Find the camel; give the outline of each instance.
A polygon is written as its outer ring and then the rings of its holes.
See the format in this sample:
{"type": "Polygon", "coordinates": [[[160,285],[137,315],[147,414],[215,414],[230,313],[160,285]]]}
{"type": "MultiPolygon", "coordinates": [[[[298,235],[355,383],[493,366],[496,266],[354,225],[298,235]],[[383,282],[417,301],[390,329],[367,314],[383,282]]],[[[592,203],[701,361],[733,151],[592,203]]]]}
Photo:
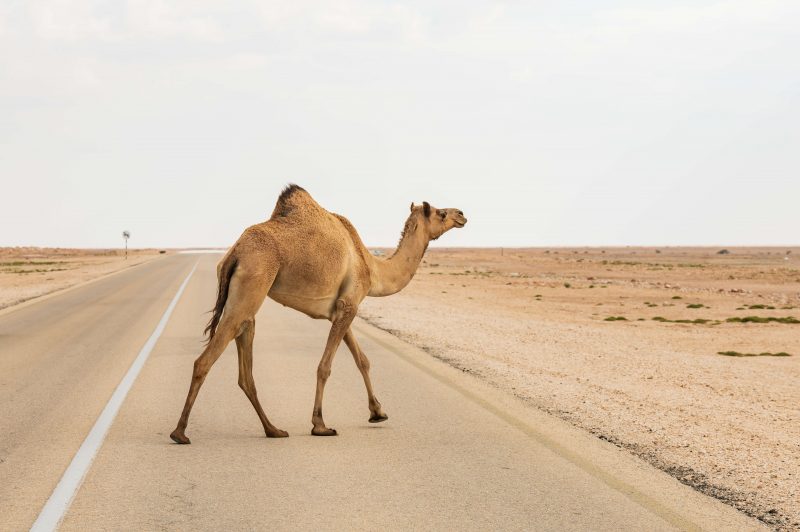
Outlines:
{"type": "Polygon", "coordinates": [[[255,315],[267,297],[316,319],[328,319],[332,324],[317,372],[316,392],[312,416],[312,436],[336,436],[337,430],[327,427],[323,419],[322,406],[324,388],[331,371],[332,360],[342,339],[348,347],[363,378],[367,393],[370,423],[384,422],[388,419],[373,391],[369,373],[370,363],[354,337],[351,327],[359,306],[366,296],[387,296],[398,292],[411,281],[430,242],[455,227],[463,227],[467,222],[462,211],[451,208],[438,210],[425,201],[420,206],[412,203],[397,250],[390,258],[374,257],[364,245],[354,227],[345,217],[325,210],[301,186],[289,185],[281,192],[269,221],[248,227],[217,265],[218,293],[212,316],[205,331],[208,341],[202,353],[195,361],[189,390],[182,413],[170,439],[179,444],[189,444],[190,440],[185,434],[189,416],[198,393],[210,369],[230,342],[235,339],[239,363],[239,384],[254,408],[268,438],[288,437],[288,433],[275,427],[269,420],[259,402],[252,373],[252,352],[255,329],[255,315]]]}

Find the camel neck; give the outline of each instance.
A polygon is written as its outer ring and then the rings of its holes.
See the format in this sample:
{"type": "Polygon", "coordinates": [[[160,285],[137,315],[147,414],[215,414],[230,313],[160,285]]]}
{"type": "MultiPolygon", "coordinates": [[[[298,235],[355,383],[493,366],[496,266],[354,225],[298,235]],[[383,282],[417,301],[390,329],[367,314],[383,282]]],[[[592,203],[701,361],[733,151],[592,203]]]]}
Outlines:
{"type": "Polygon", "coordinates": [[[402,238],[394,254],[388,260],[373,256],[372,285],[369,296],[387,296],[398,292],[408,285],[415,273],[428,246],[429,241],[421,224],[407,224],[402,238]]]}

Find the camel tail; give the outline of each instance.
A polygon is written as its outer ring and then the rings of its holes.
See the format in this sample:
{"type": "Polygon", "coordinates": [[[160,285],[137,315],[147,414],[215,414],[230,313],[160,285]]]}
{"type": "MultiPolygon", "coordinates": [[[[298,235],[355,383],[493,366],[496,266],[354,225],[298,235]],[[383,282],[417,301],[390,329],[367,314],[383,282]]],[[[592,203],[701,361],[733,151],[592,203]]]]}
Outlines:
{"type": "Polygon", "coordinates": [[[224,261],[219,270],[218,281],[218,292],[215,306],[212,310],[212,316],[204,331],[208,342],[213,339],[227,300],[230,281],[237,264],[237,258],[232,254],[230,254],[224,261]]]}

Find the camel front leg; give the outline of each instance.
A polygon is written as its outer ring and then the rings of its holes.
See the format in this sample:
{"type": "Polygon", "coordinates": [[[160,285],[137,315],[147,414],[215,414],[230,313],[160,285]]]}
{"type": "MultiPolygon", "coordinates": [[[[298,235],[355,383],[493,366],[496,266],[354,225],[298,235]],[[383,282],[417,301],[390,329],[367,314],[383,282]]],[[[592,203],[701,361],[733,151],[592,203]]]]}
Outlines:
{"type": "Polygon", "coordinates": [[[380,403],[375,396],[373,390],[369,373],[370,367],[370,363],[366,356],[361,349],[355,338],[351,328],[348,329],[344,337],[344,341],[351,352],[354,358],[356,364],[363,377],[368,397],[370,414],[369,423],[376,423],[384,421],[389,418],[383,411],[380,403]]]}
{"type": "Polygon", "coordinates": [[[338,299],[335,313],[331,320],[332,325],[323,355],[317,370],[317,381],[314,408],[312,415],[312,435],[319,436],[333,436],[337,434],[336,430],[325,426],[322,411],[322,403],[325,384],[331,372],[332,361],[337,349],[350,326],[356,314],[356,307],[351,303],[342,299],[338,299]]]}

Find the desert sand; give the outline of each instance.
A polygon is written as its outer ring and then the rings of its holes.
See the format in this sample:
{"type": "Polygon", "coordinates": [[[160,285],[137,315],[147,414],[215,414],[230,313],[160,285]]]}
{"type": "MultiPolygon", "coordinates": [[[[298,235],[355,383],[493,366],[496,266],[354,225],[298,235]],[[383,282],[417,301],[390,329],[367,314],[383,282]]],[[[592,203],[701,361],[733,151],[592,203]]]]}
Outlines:
{"type": "Polygon", "coordinates": [[[146,262],[160,256],[160,250],[152,249],[129,250],[127,260],[122,250],[21,247],[0,248],[0,309],[8,307],[50,293],[62,290],[89,280],[146,262]]]}
{"type": "Polygon", "coordinates": [[[778,529],[800,529],[800,326],[794,318],[800,319],[800,250],[789,248],[729,248],[729,254],[719,254],[720,248],[628,248],[618,249],[431,249],[411,285],[391,298],[367,298],[361,308],[361,316],[448,363],[635,454],[699,490],[716,497],[778,529]],[[792,356],[729,356],[735,354],[787,353],[792,356]],[[777,319],[763,323],[747,322],[750,317],[777,319]]]}

